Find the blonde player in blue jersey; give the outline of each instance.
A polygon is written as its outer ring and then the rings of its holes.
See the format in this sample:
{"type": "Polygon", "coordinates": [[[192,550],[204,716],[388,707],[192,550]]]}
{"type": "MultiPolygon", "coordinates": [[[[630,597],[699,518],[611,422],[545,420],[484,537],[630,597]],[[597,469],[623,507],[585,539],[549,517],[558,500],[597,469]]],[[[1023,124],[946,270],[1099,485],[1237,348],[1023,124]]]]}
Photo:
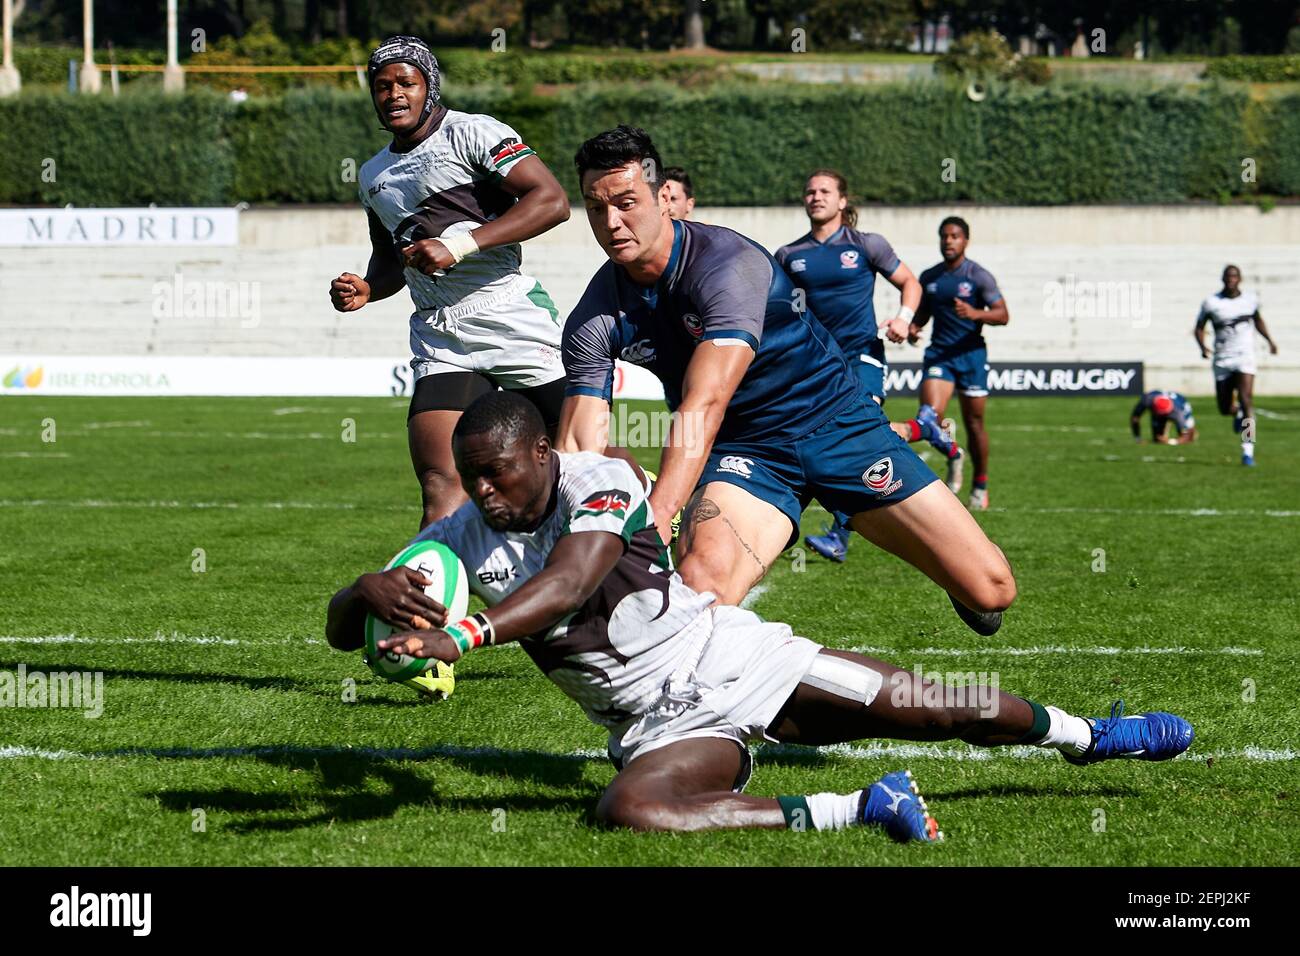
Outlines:
{"type": "MultiPolygon", "coordinates": [[[[833,169],[818,169],[807,178],[803,198],[811,230],[802,237],[778,249],[774,255],[795,286],[806,293],[805,304],[837,342],[865,393],[879,406],[885,405],[887,362],[873,303],[877,274],[884,277],[901,293],[899,311],[884,327],[885,336],[894,343],[904,342],[922,295],[920,283],[882,235],[857,230],[857,211],[849,200],[847,184],[843,176],[833,169]]],[[[837,513],[833,524],[821,535],[808,535],[806,543],[824,558],[844,562],[851,535],[847,514],[837,513]]],[[[892,427],[905,438],[910,436],[901,425],[892,427]]],[[[949,446],[953,454],[959,454],[955,445],[949,446]]]]}

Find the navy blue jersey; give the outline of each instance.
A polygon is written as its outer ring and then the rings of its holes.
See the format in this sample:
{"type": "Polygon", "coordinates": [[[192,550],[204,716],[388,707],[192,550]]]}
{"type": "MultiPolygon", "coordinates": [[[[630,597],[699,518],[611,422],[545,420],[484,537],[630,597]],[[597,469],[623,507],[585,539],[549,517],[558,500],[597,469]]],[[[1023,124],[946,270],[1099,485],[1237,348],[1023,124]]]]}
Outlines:
{"type": "Polygon", "coordinates": [[[562,351],[567,380],[566,395],[589,395],[611,400],[615,359],[646,367],[662,381],[668,406],[675,410],[681,402],[684,373],[696,347],[707,341],[742,342],[756,353],[730,401],[716,438],[718,444],[733,441],[762,442],[800,438],[836,416],[859,396],[857,385],[838,346],[809,309],[797,310],[793,284],[769,253],[752,240],[724,227],[674,220],[674,243],[666,270],[654,287],[644,288],[631,281],[623,269],[607,261],[596,274],[563,328],[562,351]]]}
{"type": "Polygon", "coordinates": [[[1194,420],[1191,406],[1187,399],[1176,391],[1154,390],[1146,393],[1140,397],[1132,412],[1132,418],[1140,417],[1143,413],[1150,411],[1154,420],[1166,417],[1172,420],[1178,430],[1182,432],[1194,425],[1194,420]],[[1173,403],[1172,411],[1168,416],[1157,416],[1153,406],[1156,398],[1161,396],[1168,397],[1173,403]]]}
{"type": "Polygon", "coordinates": [[[929,310],[933,324],[930,348],[943,355],[956,354],[985,347],[981,323],[961,318],[955,312],[955,300],[961,298],[978,311],[1001,300],[1002,296],[991,273],[968,257],[956,268],[951,270],[942,262],[923,272],[920,277],[923,293],[923,303],[929,310]]]}
{"type": "Polygon", "coordinates": [[[827,328],[848,357],[854,358],[873,349],[879,334],[873,301],[876,273],[889,277],[897,270],[900,260],[886,239],[878,234],[862,232],[843,226],[821,243],[810,234],[778,249],[775,257],[794,283],[807,292],[807,303],[818,320],[827,328]]]}

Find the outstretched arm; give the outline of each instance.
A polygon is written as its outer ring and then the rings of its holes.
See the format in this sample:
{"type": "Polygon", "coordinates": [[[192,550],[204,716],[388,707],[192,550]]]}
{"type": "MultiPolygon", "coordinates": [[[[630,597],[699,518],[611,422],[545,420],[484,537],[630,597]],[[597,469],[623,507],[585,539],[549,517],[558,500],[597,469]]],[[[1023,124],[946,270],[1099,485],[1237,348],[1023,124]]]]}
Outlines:
{"type": "MultiPolygon", "coordinates": [[[[499,645],[544,631],[579,609],[592,594],[622,556],[625,545],[619,534],[603,531],[586,531],[563,535],[553,548],[543,569],[490,611],[491,643],[499,645]]],[[[454,622],[447,630],[417,631],[396,634],[378,643],[381,650],[392,650],[419,658],[433,658],[452,663],[465,653],[455,637],[454,622]]]]}
{"type": "Polygon", "coordinates": [[[739,339],[731,340],[707,340],[696,347],[684,376],[682,402],[672,417],[668,440],[662,452],[659,477],[649,498],[663,542],[671,542],[671,520],[685,504],[700,478],[729,403],[756,354],[754,349],[739,339]]]}

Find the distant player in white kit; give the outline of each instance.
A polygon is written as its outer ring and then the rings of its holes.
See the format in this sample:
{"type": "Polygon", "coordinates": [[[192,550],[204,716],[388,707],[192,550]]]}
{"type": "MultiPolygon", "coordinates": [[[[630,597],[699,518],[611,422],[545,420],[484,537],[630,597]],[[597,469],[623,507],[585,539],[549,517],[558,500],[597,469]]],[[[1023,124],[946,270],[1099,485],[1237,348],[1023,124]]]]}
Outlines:
{"type": "Polygon", "coordinates": [[[565,388],[557,310],[540,283],[521,272],[521,243],[569,219],[569,203],[561,185],[515,130],[489,116],[452,111],[440,103],[439,67],[427,44],[415,36],[396,36],[384,41],[369,58],[368,71],[372,99],[382,125],[393,134],[393,142],[364,164],[359,175],[359,195],[369,220],[372,253],[365,278],[345,272],[330,285],[334,308],[347,313],[408,288],[415,307],[410,322],[411,365],[416,379],[408,415],[408,434],[412,461],[422,486],[423,527],[454,511],[466,501],[452,458],[450,437],[462,411],[476,398],[499,387],[515,391],[537,406],[549,428],[556,426],[565,388]]]}
{"type": "Polygon", "coordinates": [[[1241,273],[1236,265],[1227,265],[1222,274],[1223,288],[1208,297],[1202,303],[1193,334],[1204,359],[1212,355],[1202,339],[1205,324],[1212,323],[1215,334],[1212,363],[1218,408],[1221,414],[1233,416],[1233,430],[1241,435],[1242,463],[1247,466],[1254,466],[1255,422],[1253,406],[1253,384],[1256,370],[1254,332],[1256,327],[1269,346],[1271,354],[1277,354],[1278,349],[1268,332],[1260,313],[1257,293],[1240,289],[1241,273]]]}

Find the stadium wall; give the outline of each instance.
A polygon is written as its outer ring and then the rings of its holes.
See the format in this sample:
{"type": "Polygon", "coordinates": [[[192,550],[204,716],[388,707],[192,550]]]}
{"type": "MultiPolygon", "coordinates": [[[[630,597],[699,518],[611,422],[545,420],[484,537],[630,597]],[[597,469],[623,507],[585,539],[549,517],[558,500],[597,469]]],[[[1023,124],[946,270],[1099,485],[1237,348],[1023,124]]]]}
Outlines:
{"type": "MultiPolygon", "coordinates": [[[[1260,342],[1258,393],[1300,395],[1300,256],[1300,206],[1282,206],[1264,214],[1252,207],[1205,206],[1154,207],[863,207],[860,228],[884,234],[916,273],[938,261],[936,230],[941,217],[956,210],[972,224],[970,256],[994,273],[1010,305],[1011,324],[987,333],[993,361],[1146,362],[1146,387],[1168,387],[1201,396],[1212,391],[1208,363],[1199,359],[1190,333],[1201,301],[1216,288],[1225,263],[1240,265],[1246,287],[1255,289],[1282,354],[1270,356],[1260,342]]],[[[364,217],[358,208],[298,208],[244,211],[238,218],[236,246],[17,246],[5,248],[0,273],[0,376],[50,356],[132,357],[153,362],[172,357],[220,358],[220,374],[230,375],[232,358],[299,359],[304,382],[331,372],[319,359],[369,361],[382,369],[385,388],[407,356],[408,300],[404,293],[351,314],[335,313],[328,302],[328,282],[341,271],[363,272],[368,256],[364,217]]],[[[524,269],[541,280],[565,316],[603,260],[579,208],[568,223],[525,245],[524,269]]],[[[699,208],[695,219],[730,226],[773,250],[807,230],[799,208],[699,208]]],[[[877,292],[877,314],[893,315],[898,294],[882,281],[877,292]]],[[[237,387],[256,393],[264,362],[249,364],[237,387]]],[[[894,362],[920,361],[919,349],[887,346],[894,362]]],[[[359,387],[341,375],[336,386],[346,395],[359,387]]]]}

